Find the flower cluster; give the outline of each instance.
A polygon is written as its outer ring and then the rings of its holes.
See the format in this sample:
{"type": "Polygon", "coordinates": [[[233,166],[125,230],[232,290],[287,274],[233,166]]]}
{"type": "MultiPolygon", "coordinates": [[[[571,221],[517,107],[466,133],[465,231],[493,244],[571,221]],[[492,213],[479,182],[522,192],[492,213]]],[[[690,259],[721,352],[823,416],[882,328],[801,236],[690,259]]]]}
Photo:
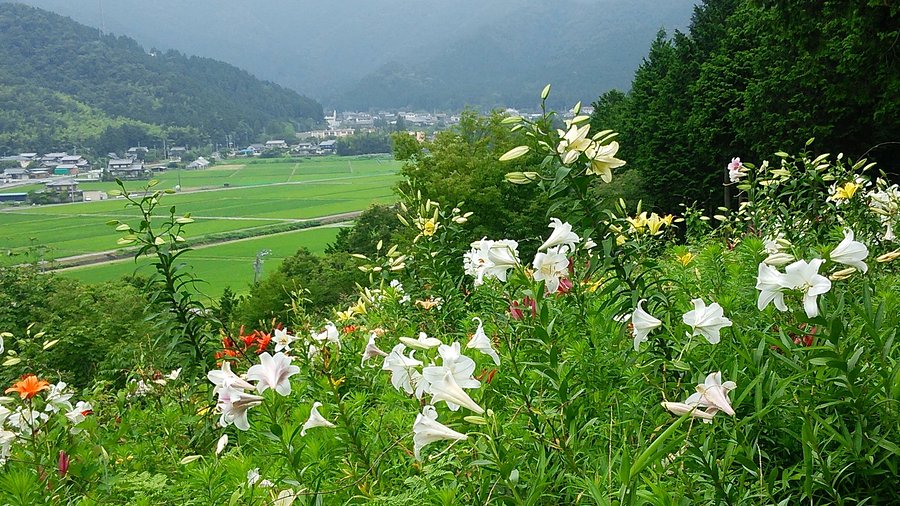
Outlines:
{"type": "MultiPolygon", "coordinates": [[[[798,260],[785,267],[783,274],[770,264],[773,255],[782,255],[793,260],[793,256],[779,252],[771,255],[758,266],[758,271],[756,288],[760,292],[757,301],[758,310],[763,310],[772,302],[779,311],[788,311],[788,307],[784,301],[785,290],[792,290],[800,293],[805,312],[810,319],[819,315],[817,297],[826,293],[832,288],[832,280],[818,273],[825,261],[819,257],[810,261],[798,260]]],[[[849,266],[849,268],[833,273],[832,279],[839,280],[844,279],[856,271],[864,273],[868,271],[868,267],[864,260],[869,256],[868,248],[863,244],[855,240],[853,231],[848,229],[844,233],[844,238],[831,252],[829,257],[832,262],[849,266]]],[[[767,245],[767,249],[772,245],[767,245]]]]}
{"type": "MultiPolygon", "coordinates": [[[[532,263],[534,281],[544,281],[548,293],[554,293],[558,291],[567,291],[572,285],[568,279],[571,263],[569,256],[575,252],[576,245],[583,241],[572,229],[572,225],[553,217],[548,227],[553,229],[549,237],[540,245],[532,263]]],[[[511,240],[492,241],[486,238],[472,243],[472,249],[464,255],[463,262],[466,274],[475,278],[474,286],[480,286],[487,279],[496,279],[505,283],[510,270],[521,266],[518,251],[518,242],[511,240]]],[[[595,244],[589,239],[583,242],[586,249],[592,248],[595,244]]]]}
{"type": "MultiPolygon", "coordinates": [[[[724,316],[724,309],[717,303],[713,303],[707,306],[701,298],[696,298],[691,301],[693,309],[683,314],[681,321],[690,328],[689,336],[696,336],[701,335],[711,344],[718,344],[721,339],[721,329],[732,325],[731,320],[724,316]]],[[[633,336],[633,344],[635,351],[639,351],[640,344],[647,342],[651,332],[662,326],[662,321],[653,316],[643,308],[645,300],[641,298],[632,314],[615,318],[618,322],[630,321],[630,325],[633,336]]]]}
{"type": "Polygon", "coordinates": [[[895,241],[894,226],[900,216],[900,187],[896,184],[889,185],[882,178],[876,179],[876,188],[866,194],[869,207],[873,213],[877,215],[884,229],[882,238],[886,241],[895,241]]]}
{"type": "Polygon", "coordinates": [[[249,334],[245,334],[245,329],[241,325],[238,337],[234,338],[227,336],[222,336],[222,350],[215,353],[216,360],[239,357],[253,353],[260,354],[266,351],[272,341],[272,335],[259,330],[255,330],[249,334]]]}
{"type": "Polygon", "coordinates": [[[580,108],[580,103],[572,111],[577,115],[572,119],[566,121],[567,130],[557,129],[559,140],[556,149],[563,165],[571,165],[581,160],[585,165],[585,175],[598,175],[604,183],[609,183],[612,179],[612,170],[625,165],[625,161],[615,158],[619,148],[619,143],[611,140],[616,135],[608,130],[602,131],[590,136],[589,116],[578,115],[580,108]]]}
{"type": "Polygon", "coordinates": [[[71,424],[69,431],[75,434],[81,431],[78,427],[94,410],[90,402],[78,401],[73,405],[72,400],[73,394],[66,383],[61,381],[53,385],[29,373],[4,391],[8,394],[17,394],[19,403],[11,409],[11,405],[17,401],[15,397],[0,397],[0,464],[4,463],[9,456],[13,444],[31,440],[38,434],[45,430],[46,425],[56,418],[71,424]],[[62,413],[62,418],[53,416],[62,413]]]}
{"type": "MultiPolygon", "coordinates": [[[[420,459],[420,451],[425,445],[438,440],[462,440],[468,437],[438,422],[436,405],[442,401],[450,411],[457,411],[462,407],[480,415],[486,411],[465,391],[481,388],[481,382],[473,376],[477,363],[471,358],[463,354],[461,344],[457,341],[448,346],[439,339],[420,332],[416,338],[398,337],[399,342],[387,353],[377,347],[375,334],[371,335],[362,357],[362,363],[378,356],[383,357],[382,370],[391,373],[391,383],[395,388],[424,402],[425,397],[430,395],[430,400],[417,417],[414,424],[414,451],[416,458],[420,459]],[[414,356],[418,351],[425,355],[429,365],[414,356]]],[[[476,318],[479,326],[466,345],[466,349],[474,350],[491,358],[496,365],[500,365],[500,358],[486,334],[480,319],[476,318]]]]}

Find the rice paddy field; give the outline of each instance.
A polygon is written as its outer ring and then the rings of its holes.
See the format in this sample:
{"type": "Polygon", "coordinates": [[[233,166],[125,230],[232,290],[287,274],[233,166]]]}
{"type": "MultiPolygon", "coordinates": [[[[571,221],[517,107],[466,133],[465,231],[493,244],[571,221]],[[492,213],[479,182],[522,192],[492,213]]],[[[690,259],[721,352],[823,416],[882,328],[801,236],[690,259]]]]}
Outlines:
{"type": "MultiPolygon", "coordinates": [[[[392,188],[398,177],[399,163],[387,158],[326,157],[286,161],[255,160],[241,165],[221,165],[199,171],[169,171],[156,176],[160,183],[157,188],[173,188],[180,183],[181,193],[164,196],[164,208],[174,205],[179,214],[190,213],[195,220],[186,230],[188,239],[224,232],[249,231],[264,234],[267,228],[337,214],[363,210],[373,204],[393,201],[392,188]]],[[[111,220],[137,221],[135,211],[126,207],[123,199],[43,206],[0,207],[0,267],[39,259],[50,260],[86,254],[115,250],[118,234],[105,223],[111,220]]],[[[115,183],[80,183],[79,188],[85,190],[113,190],[115,183]]],[[[125,186],[138,192],[145,182],[135,181],[125,186]]],[[[308,237],[324,237],[314,234],[308,237]]]]}
{"type": "MultiPolygon", "coordinates": [[[[258,253],[263,250],[271,251],[264,259],[262,274],[275,270],[285,258],[291,256],[300,248],[305,247],[314,253],[322,253],[328,243],[332,242],[340,229],[337,225],[314,228],[247,239],[199,248],[185,254],[182,258],[191,267],[193,274],[205,282],[195,287],[198,293],[209,298],[218,298],[228,286],[237,293],[247,292],[254,279],[253,264],[258,253]]],[[[88,283],[97,283],[117,279],[127,275],[149,276],[153,272],[149,260],[142,260],[137,263],[132,259],[59,270],[59,275],[76,279],[88,283]]]]}

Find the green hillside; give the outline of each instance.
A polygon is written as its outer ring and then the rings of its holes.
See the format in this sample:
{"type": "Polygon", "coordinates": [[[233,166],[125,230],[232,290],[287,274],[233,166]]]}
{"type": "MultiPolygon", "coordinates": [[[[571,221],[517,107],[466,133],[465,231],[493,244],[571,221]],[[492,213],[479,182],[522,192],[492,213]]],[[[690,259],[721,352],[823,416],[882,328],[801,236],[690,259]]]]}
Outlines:
{"type": "Polygon", "coordinates": [[[226,134],[241,142],[248,141],[267,128],[313,123],[322,119],[322,107],[314,101],[272,83],[261,81],[243,70],[208,58],[189,57],[175,51],[147,51],[130,38],[107,35],[56,14],[15,3],[0,3],[0,151],[34,150],[43,151],[76,145],[102,153],[129,144],[162,142],[163,130],[170,141],[181,144],[196,144],[209,141],[224,142],[226,134]]]}

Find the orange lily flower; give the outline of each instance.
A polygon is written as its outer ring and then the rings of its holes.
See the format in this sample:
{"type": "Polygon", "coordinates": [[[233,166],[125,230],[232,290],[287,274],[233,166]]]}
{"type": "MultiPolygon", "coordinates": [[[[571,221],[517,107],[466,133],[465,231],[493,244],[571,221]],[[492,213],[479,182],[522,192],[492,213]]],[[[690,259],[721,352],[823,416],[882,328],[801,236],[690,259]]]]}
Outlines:
{"type": "Polygon", "coordinates": [[[21,399],[30,399],[36,396],[41,390],[49,390],[50,386],[48,382],[43,380],[39,380],[35,375],[27,375],[21,380],[13,384],[13,386],[7,389],[5,393],[18,392],[21,399]]]}

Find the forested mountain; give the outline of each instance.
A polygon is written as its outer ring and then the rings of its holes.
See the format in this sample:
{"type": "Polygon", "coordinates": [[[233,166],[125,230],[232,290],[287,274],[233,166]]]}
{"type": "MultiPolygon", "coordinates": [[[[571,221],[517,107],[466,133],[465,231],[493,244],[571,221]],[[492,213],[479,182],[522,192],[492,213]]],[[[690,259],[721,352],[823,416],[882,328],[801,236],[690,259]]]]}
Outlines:
{"type": "Polygon", "coordinates": [[[258,75],[309,94],[330,108],[362,109],[387,107],[440,108],[466,105],[534,107],[536,95],[547,82],[554,83],[554,105],[571,104],[578,100],[587,100],[612,87],[625,88],[659,28],[685,28],[696,0],[458,0],[343,0],[335,3],[310,0],[267,0],[248,4],[241,0],[153,0],[21,0],[27,3],[64,14],[92,26],[132,36],[148,47],[176,48],[234,63],[258,75]]]}
{"type": "Polygon", "coordinates": [[[550,104],[556,107],[570,107],[578,100],[588,100],[607,89],[627,87],[632,74],[659,28],[666,22],[671,29],[681,27],[693,1],[607,1],[596,3],[563,0],[555,2],[527,1],[504,13],[502,17],[433,50],[407,55],[406,59],[393,61],[364,77],[336,100],[351,107],[363,107],[369,104],[398,108],[455,109],[466,106],[535,108],[539,92],[548,82],[554,85],[550,104]]]}
{"type": "Polygon", "coordinates": [[[267,128],[283,130],[288,124],[311,123],[322,120],[322,107],[314,101],[273,83],[261,81],[245,71],[212,59],[186,56],[178,52],[147,52],[132,39],[122,36],[100,35],[98,31],[56,14],[19,4],[0,2],[0,151],[41,150],[79,145],[104,153],[110,149],[121,149],[123,145],[159,141],[163,125],[176,143],[225,142],[226,134],[247,141],[267,128]]]}
{"type": "Polygon", "coordinates": [[[879,168],[896,175],[900,168],[900,3],[865,0],[706,0],[696,9],[688,33],[659,34],[635,76],[629,93],[612,91],[599,98],[592,121],[595,128],[612,128],[620,131],[621,155],[629,167],[640,171],[643,190],[656,205],[673,210],[679,202],[697,201],[709,206],[721,205],[724,168],[732,156],[757,163],[764,159],[773,160],[775,151],[800,152],[809,138],[816,138],[810,149],[816,152],[842,153],[855,161],[864,156],[879,163],[879,168]]]}

